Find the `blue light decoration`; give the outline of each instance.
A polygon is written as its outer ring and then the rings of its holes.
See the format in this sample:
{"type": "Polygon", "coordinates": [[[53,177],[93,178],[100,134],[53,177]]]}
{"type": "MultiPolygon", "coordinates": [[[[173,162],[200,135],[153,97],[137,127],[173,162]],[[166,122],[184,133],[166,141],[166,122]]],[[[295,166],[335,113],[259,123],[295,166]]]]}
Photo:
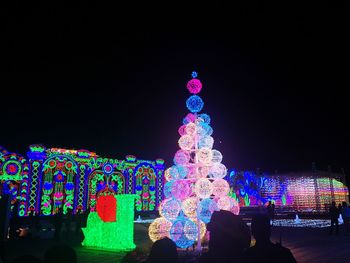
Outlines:
{"type": "Polygon", "coordinates": [[[204,105],[204,103],[202,99],[197,95],[191,95],[186,101],[186,105],[189,111],[193,113],[197,113],[201,111],[204,105]]]}
{"type": "Polygon", "coordinates": [[[196,71],[193,71],[191,75],[192,75],[192,78],[197,78],[198,74],[196,71]]]}
{"type": "Polygon", "coordinates": [[[192,245],[193,245],[197,238],[198,231],[197,229],[197,225],[191,220],[180,215],[173,223],[171,228],[170,231],[170,236],[172,240],[176,243],[177,247],[182,248],[187,248],[192,245]]]}

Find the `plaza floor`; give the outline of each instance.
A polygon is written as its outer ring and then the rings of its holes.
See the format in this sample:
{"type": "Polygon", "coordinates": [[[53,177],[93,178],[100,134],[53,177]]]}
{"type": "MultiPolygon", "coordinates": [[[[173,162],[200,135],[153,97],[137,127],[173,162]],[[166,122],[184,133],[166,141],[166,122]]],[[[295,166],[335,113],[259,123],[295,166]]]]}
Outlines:
{"type": "MultiPolygon", "coordinates": [[[[281,240],[283,245],[290,248],[298,262],[347,262],[350,257],[350,236],[344,235],[341,230],[339,235],[328,235],[328,228],[306,228],[284,227],[274,226],[272,234],[272,241],[277,242],[281,240]]],[[[95,263],[107,263],[111,262],[116,263],[121,261],[125,253],[120,253],[87,249],[81,246],[77,237],[72,234],[62,232],[62,241],[69,244],[75,248],[78,258],[78,262],[95,263]]],[[[17,240],[9,240],[6,245],[7,262],[11,262],[12,259],[20,255],[27,254],[32,254],[42,258],[46,249],[57,242],[52,239],[21,239],[17,240]]],[[[152,244],[147,235],[148,229],[148,224],[139,224],[135,223],[135,243],[140,250],[147,254],[152,244]]]]}

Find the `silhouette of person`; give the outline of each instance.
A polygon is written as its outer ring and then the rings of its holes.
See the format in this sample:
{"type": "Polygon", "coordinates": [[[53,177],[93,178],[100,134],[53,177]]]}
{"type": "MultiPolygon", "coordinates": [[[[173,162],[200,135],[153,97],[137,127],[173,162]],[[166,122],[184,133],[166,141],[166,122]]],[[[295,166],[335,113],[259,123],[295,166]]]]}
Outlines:
{"type": "Polygon", "coordinates": [[[54,216],[55,233],[54,236],[55,239],[59,239],[60,238],[61,228],[62,228],[63,214],[62,208],[59,208],[57,213],[54,216]]]}
{"type": "Polygon", "coordinates": [[[272,243],[270,240],[271,228],[270,221],[269,217],[265,215],[260,214],[258,215],[254,215],[252,219],[251,226],[252,234],[256,240],[256,244],[252,247],[245,251],[241,262],[248,263],[255,262],[253,263],[266,262],[272,263],[276,262],[291,263],[295,263],[296,261],[293,255],[289,249],[279,244],[272,243]]]}
{"type": "Polygon", "coordinates": [[[346,202],[342,202],[342,216],[344,224],[344,234],[350,234],[350,209],[347,203],[346,202]]]}
{"type": "Polygon", "coordinates": [[[251,239],[249,230],[248,226],[244,223],[240,217],[228,211],[221,210],[214,212],[209,223],[208,224],[207,228],[210,232],[209,247],[209,251],[201,256],[199,260],[200,263],[219,262],[223,263],[228,262],[239,262],[243,253],[245,249],[249,248],[251,239]]]}
{"type": "Polygon", "coordinates": [[[330,231],[329,234],[332,234],[334,229],[334,224],[336,227],[336,234],[340,233],[339,232],[339,225],[338,221],[339,215],[339,211],[337,207],[335,202],[333,201],[329,210],[330,217],[331,221],[330,231]]]}
{"type": "Polygon", "coordinates": [[[18,236],[16,230],[18,226],[19,221],[18,212],[18,202],[16,201],[13,206],[12,212],[11,213],[11,217],[9,226],[10,228],[9,232],[9,236],[10,238],[14,238],[18,236]]]}
{"type": "Polygon", "coordinates": [[[153,243],[150,253],[145,263],[165,263],[163,262],[170,263],[177,263],[178,261],[178,255],[176,245],[172,240],[166,237],[165,237],[153,243]]]}
{"type": "Polygon", "coordinates": [[[44,263],[75,263],[77,262],[77,258],[75,250],[71,247],[67,245],[61,244],[63,245],[56,245],[51,247],[47,249],[44,255],[44,263]]]}
{"type": "Polygon", "coordinates": [[[20,256],[11,261],[13,263],[41,263],[42,261],[38,258],[32,255],[24,255],[20,256]]]}
{"type": "Polygon", "coordinates": [[[271,201],[269,201],[267,207],[266,206],[267,210],[267,213],[270,220],[273,220],[274,214],[274,203],[273,205],[271,201]]]}

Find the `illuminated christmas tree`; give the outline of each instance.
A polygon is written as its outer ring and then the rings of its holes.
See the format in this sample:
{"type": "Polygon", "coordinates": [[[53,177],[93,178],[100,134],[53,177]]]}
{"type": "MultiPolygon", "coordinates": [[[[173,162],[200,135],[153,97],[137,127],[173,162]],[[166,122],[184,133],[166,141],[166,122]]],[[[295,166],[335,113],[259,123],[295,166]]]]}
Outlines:
{"type": "MultiPolygon", "coordinates": [[[[210,125],[210,116],[204,113],[200,113],[204,105],[203,101],[197,94],[202,90],[202,85],[199,79],[197,79],[197,72],[192,72],[192,78],[187,84],[187,88],[192,95],[187,99],[186,104],[189,112],[183,120],[183,124],[178,131],[181,137],[178,142],[180,148],[175,154],[174,161],[174,165],[165,171],[165,175],[166,183],[164,187],[164,192],[165,198],[159,207],[159,212],[161,217],[156,219],[149,227],[149,236],[153,242],[161,238],[166,236],[172,239],[179,248],[186,248],[192,246],[198,239],[202,239],[206,232],[206,224],[210,221],[212,213],[216,210],[229,210],[235,214],[239,214],[239,206],[235,199],[228,196],[230,188],[226,180],[223,179],[227,173],[227,169],[221,162],[223,157],[221,153],[213,148],[214,140],[212,136],[213,130],[210,125]]],[[[201,242],[197,242],[197,249],[201,249],[201,242]]]]}

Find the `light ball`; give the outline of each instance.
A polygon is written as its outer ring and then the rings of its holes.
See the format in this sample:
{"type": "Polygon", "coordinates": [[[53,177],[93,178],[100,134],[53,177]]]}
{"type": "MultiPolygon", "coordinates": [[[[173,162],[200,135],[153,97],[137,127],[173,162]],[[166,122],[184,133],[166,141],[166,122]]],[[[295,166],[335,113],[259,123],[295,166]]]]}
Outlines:
{"type": "Polygon", "coordinates": [[[207,148],[212,149],[214,142],[214,141],[213,137],[209,136],[210,135],[206,135],[201,137],[198,143],[199,148],[207,148]]]}
{"type": "Polygon", "coordinates": [[[240,209],[238,202],[233,198],[232,199],[233,205],[230,211],[234,214],[237,215],[239,215],[240,209]]]}
{"type": "Polygon", "coordinates": [[[211,119],[209,115],[204,113],[200,114],[199,113],[199,118],[201,118],[206,124],[210,124],[211,119]]]}
{"type": "Polygon", "coordinates": [[[215,179],[212,183],[213,191],[213,195],[217,196],[215,197],[220,197],[227,196],[230,190],[230,188],[228,182],[226,180],[219,178],[217,179],[215,179]]]}
{"type": "Polygon", "coordinates": [[[182,200],[190,196],[191,193],[191,189],[188,182],[184,180],[177,180],[173,183],[171,192],[174,198],[181,200],[182,200]]]}
{"type": "Polygon", "coordinates": [[[165,180],[167,181],[171,181],[172,180],[170,172],[171,168],[172,167],[168,168],[167,168],[164,173],[165,180]]]}
{"type": "Polygon", "coordinates": [[[215,163],[210,167],[209,177],[214,178],[224,178],[226,176],[227,172],[227,168],[221,163],[215,163]]]}
{"type": "Polygon", "coordinates": [[[183,120],[183,124],[187,124],[192,122],[194,123],[196,119],[196,115],[192,113],[188,113],[184,118],[183,120]]]}
{"type": "Polygon", "coordinates": [[[215,163],[221,163],[221,162],[223,158],[222,153],[217,150],[212,150],[212,162],[215,163]]]}
{"type": "Polygon", "coordinates": [[[201,111],[204,105],[204,103],[202,99],[198,96],[197,95],[193,95],[189,97],[186,102],[186,105],[189,111],[193,113],[196,113],[201,111]]]}
{"type": "Polygon", "coordinates": [[[222,196],[224,197],[220,197],[217,201],[217,205],[220,210],[222,210],[231,211],[231,210],[234,205],[233,198],[228,196],[222,196]]]}
{"type": "Polygon", "coordinates": [[[188,123],[185,128],[186,135],[187,134],[191,136],[195,134],[196,132],[196,124],[195,124],[191,122],[192,123],[188,123]]]}
{"type": "Polygon", "coordinates": [[[210,164],[212,159],[212,153],[211,149],[207,148],[202,148],[197,151],[197,157],[199,162],[203,164],[210,164]]]}
{"type": "Polygon", "coordinates": [[[201,91],[202,87],[202,84],[199,79],[195,79],[195,78],[187,82],[187,88],[191,94],[197,94],[201,91]]]}
{"type": "Polygon", "coordinates": [[[207,198],[211,195],[213,190],[212,185],[212,184],[208,179],[204,178],[201,178],[196,181],[194,189],[196,194],[199,198],[207,198]]]}
{"type": "Polygon", "coordinates": [[[159,213],[160,215],[168,220],[172,221],[175,220],[178,216],[180,212],[181,208],[181,206],[180,202],[173,198],[167,198],[169,199],[164,199],[161,203],[159,207],[159,213]]]}
{"type": "Polygon", "coordinates": [[[197,207],[198,201],[196,197],[190,197],[186,199],[182,202],[182,209],[185,215],[190,218],[196,218],[197,216],[197,207]]]}
{"type": "Polygon", "coordinates": [[[174,221],[171,228],[169,232],[170,234],[170,238],[176,243],[177,247],[184,248],[186,248],[194,244],[195,240],[194,237],[196,233],[197,235],[196,229],[196,225],[190,220],[182,216],[181,216],[176,220],[174,221]],[[187,233],[184,232],[187,231],[187,233]]]}
{"type": "Polygon", "coordinates": [[[194,145],[194,141],[192,137],[193,136],[188,135],[184,135],[182,136],[181,136],[178,142],[179,146],[182,150],[191,150],[194,145]]]}
{"type": "Polygon", "coordinates": [[[198,218],[201,220],[205,223],[209,223],[209,222],[214,211],[218,210],[218,208],[216,202],[212,199],[208,198],[204,198],[206,199],[201,200],[198,207],[198,218]]]}
{"type": "Polygon", "coordinates": [[[186,167],[182,165],[173,165],[169,170],[170,177],[168,177],[172,180],[175,180],[182,179],[186,177],[187,173],[188,172],[186,167]]]}
{"type": "Polygon", "coordinates": [[[169,181],[165,183],[164,186],[164,191],[163,189],[164,197],[166,198],[170,198],[172,195],[172,188],[175,181],[169,181]]]}
{"type": "Polygon", "coordinates": [[[172,226],[172,223],[164,218],[162,217],[156,219],[150,224],[148,232],[150,239],[154,242],[165,237],[171,238],[170,237],[170,233],[169,233],[172,226]]]}
{"type": "Polygon", "coordinates": [[[186,126],[187,125],[183,125],[179,127],[178,132],[180,136],[182,136],[186,134],[185,130],[186,126]]]}
{"type": "Polygon", "coordinates": [[[205,166],[201,166],[198,168],[197,179],[202,178],[206,178],[208,176],[209,172],[209,167],[205,166]]]}
{"type": "Polygon", "coordinates": [[[182,151],[181,149],[177,151],[174,158],[174,163],[178,165],[183,165],[187,164],[190,160],[190,155],[187,151],[183,150],[182,151]]]}

